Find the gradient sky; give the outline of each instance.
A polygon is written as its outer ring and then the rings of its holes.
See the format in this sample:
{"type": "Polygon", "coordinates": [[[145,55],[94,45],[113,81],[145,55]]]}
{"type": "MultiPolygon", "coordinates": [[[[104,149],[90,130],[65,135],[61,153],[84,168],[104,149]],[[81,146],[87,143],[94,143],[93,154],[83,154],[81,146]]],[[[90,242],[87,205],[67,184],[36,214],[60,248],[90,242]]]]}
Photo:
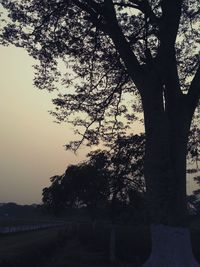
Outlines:
{"type": "Polygon", "coordinates": [[[1,94],[0,103],[0,114],[1,112],[0,124],[0,202],[6,202],[11,201],[21,203],[39,203],[41,200],[41,189],[49,184],[49,178],[56,174],[62,174],[65,170],[68,164],[74,163],[84,159],[86,153],[86,149],[80,149],[76,157],[73,152],[65,151],[63,145],[70,140],[75,139],[71,126],[64,124],[60,125],[53,122],[54,118],[47,112],[53,107],[51,101],[53,95],[45,91],[41,91],[33,87],[33,70],[32,66],[34,62],[23,49],[11,47],[0,47],[0,59],[1,57],[0,72],[1,76],[0,83],[0,90],[1,94]]]}
{"type": "MultiPolygon", "coordinates": [[[[11,47],[0,47],[0,59],[1,57],[0,72],[1,76],[0,83],[0,90],[1,94],[0,103],[0,114],[1,112],[0,122],[0,202],[16,202],[21,204],[40,203],[42,188],[49,185],[49,178],[56,174],[62,174],[69,164],[76,163],[83,160],[87,152],[85,148],[81,148],[78,152],[77,156],[70,152],[65,150],[63,146],[70,140],[75,140],[72,127],[66,124],[59,125],[53,122],[53,117],[50,116],[47,111],[53,108],[51,101],[53,95],[45,91],[40,91],[33,86],[33,70],[32,66],[34,62],[23,49],[11,47]]],[[[190,181],[187,185],[189,194],[194,186],[190,181]]]]}

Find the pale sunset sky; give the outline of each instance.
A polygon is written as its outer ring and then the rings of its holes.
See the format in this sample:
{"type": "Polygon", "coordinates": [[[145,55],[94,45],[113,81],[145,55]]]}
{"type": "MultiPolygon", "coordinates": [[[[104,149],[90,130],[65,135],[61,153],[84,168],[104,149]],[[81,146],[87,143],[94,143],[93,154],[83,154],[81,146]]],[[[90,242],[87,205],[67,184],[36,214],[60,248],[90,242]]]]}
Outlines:
{"type": "MultiPolygon", "coordinates": [[[[0,67],[0,72],[1,76],[0,83],[0,90],[1,94],[0,103],[0,111],[1,115],[0,120],[0,183],[0,202],[16,202],[22,204],[41,203],[41,198],[42,188],[49,185],[49,178],[54,175],[63,173],[69,164],[76,163],[84,159],[88,149],[82,148],[78,151],[77,155],[64,149],[63,145],[69,141],[75,139],[74,133],[71,125],[63,124],[60,125],[53,122],[54,118],[48,114],[48,110],[54,109],[51,100],[54,96],[46,91],[40,91],[33,86],[33,81],[34,73],[32,66],[34,62],[23,49],[11,46],[5,47],[0,46],[0,56],[1,60],[0,67]]],[[[188,181],[188,194],[192,189],[192,183],[188,181]]]]}
{"type": "Polygon", "coordinates": [[[42,188],[49,185],[49,178],[54,175],[63,173],[69,164],[77,163],[85,158],[86,149],[81,148],[75,156],[73,152],[66,151],[63,145],[69,141],[75,139],[72,126],[64,124],[59,125],[53,122],[54,118],[47,111],[53,109],[51,101],[53,95],[45,91],[41,91],[33,86],[34,71],[32,67],[34,63],[33,59],[27,55],[25,50],[11,46],[5,47],[0,46],[0,56],[1,60],[0,67],[0,72],[1,76],[0,83],[0,90],[1,94],[0,103],[0,111],[1,115],[0,122],[0,184],[0,202],[34,203],[40,203],[42,188]]]}

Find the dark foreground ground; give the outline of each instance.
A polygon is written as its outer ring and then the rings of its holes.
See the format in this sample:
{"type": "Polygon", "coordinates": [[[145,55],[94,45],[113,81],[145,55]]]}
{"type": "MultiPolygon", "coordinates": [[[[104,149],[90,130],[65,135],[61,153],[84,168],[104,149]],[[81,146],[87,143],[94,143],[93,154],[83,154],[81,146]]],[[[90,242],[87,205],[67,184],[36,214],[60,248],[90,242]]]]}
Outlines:
{"type": "MultiPolygon", "coordinates": [[[[112,265],[109,262],[109,241],[110,227],[109,225],[97,223],[94,230],[91,223],[85,223],[79,224],[73,223],[68,226],[50,229],[35,231],[24,233],[18,233],[10,235],[0,235],[0,267],[85,267],[108,267],[112,265]]],[[[149,227],[145,226],[130,226],[118,225],[116,228],[116,261],[114,266],[119,267],[139,267],[148,257],[150,253],[151,247],[149,227]]],[[[194,253],[200,263],[200,220],[197,218],[191,221],[191,225],[192,241],[194,253]]]]}

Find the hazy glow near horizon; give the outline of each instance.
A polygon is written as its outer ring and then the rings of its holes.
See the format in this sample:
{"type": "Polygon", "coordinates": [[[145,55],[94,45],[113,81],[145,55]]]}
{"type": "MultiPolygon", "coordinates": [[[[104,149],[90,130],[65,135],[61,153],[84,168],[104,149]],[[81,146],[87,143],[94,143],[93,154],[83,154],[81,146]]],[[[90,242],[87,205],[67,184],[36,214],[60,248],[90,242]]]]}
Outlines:
{"type": "Polygon", "coordinates": [[[11,47],[0,47],[0,55],[1,59],[0,70],[1,75],[0,84],[1,97],[0,100],[0,110],[1,114],[0,125],[0,145],[1,149],[0,156],[0,202],[6,202],[11,201],[21,203],[40,203],[42,188],[49,184],[49,178],[56,174],[62,174],[68,165],[84,159],[86,153],[86,149],[80,149],[77,156],[71,152],[65,151],[63,145],[69,141],[74,139],[72,127],[65,124],[59,125],[53,122],[53,118],[46,112],[54,107],[51,102],[52,95],[45,91],[37,90],[33,85],[33,70],[32,66],[34,62],[27,54],[25,50],[9,46],[11,47]]]}
{"type": "MultiPolygon", "coordinates": [[[[0,84],[1,97],[0,100],[0,110],[1,114],[0,125],[1,128],[0,133],[0,202],[15,202],[23,204],[36,203],[41,203],[41,198],[42,188],[49,185],[49,178],[54,175],[63,173],[68,165],[79,162],[84,159],[88,149],[84,148],[80,149],[77,156],[70,152],[66,152],[63,146],[69,141],[75,139],[72,127],[65,124],[60,125],[53,123],[53,118],[49,115],[47,111],[53,108],[51,100],[53,96],[45,91],[40,91],[33,87],[33,70],[32,66],[34,62],[27,54],[24,50],[11,46],[9,47],[0,47],[0,55],[1,59],[0,70],[1,75],[0,84]]],[[[190,193],[193,187],[193,183],[188,182],[188,192],[190,193]]]]}

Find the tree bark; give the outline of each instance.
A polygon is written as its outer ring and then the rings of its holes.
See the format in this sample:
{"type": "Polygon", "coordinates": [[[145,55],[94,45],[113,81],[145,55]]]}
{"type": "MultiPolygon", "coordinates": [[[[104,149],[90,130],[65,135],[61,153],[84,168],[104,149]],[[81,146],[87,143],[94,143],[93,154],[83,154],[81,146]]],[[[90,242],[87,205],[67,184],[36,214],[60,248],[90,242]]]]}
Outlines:
{"type": "Polygon", "coordinates": [[[146,183],[148,208],[151,222],[154,226],[152,226],[152,252],[150,257],[143,267],[187,267],[200,266],[194,259],[192,251],[186,217],[187,213],[186,200],[186,166],[187,144],[191,121],[191,117],[187,109],[184,96],[177,96],[176,104],[166,108],[163,98],[162,90],[158,88],[149,89],[148,95],[143,96],[143,105],[145,122],[146,144],[144,174],[146,183]]]}
{"type": "Polygon", "coordinates": [[[147,95],[143,96],[143,104],[145,124],[146,141],[144,174],[146,183],[147,193],[147,200],[149,207],[151,222],[155,224],[164,224],[172,226],[184,226],[186,217],[186,166],[187,144],[191,121],[191,117],[187,111],[184,98],[181,96],[177,98],[176,104],[169,108],[164,105],[162,90],[158,85],[155,89],[150,87],[147,95]]]}

